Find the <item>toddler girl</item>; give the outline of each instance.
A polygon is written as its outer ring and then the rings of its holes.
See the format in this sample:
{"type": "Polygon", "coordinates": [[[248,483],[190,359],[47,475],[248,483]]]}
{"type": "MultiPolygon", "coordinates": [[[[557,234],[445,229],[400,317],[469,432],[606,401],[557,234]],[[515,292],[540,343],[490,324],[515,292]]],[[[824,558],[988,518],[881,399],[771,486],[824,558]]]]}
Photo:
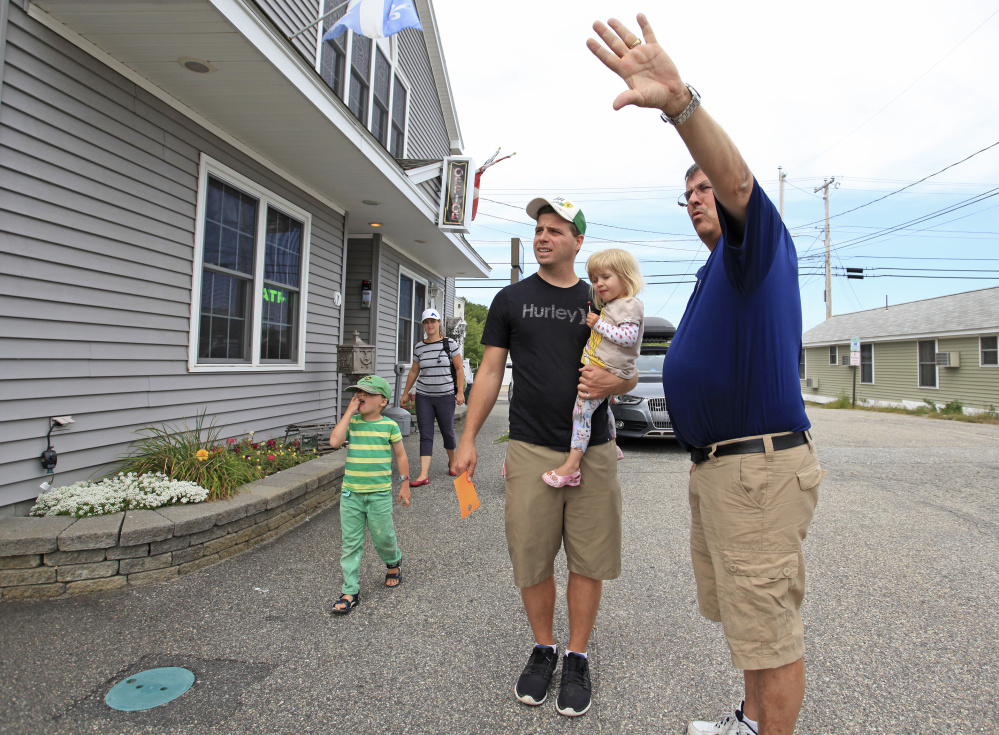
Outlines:
{"type": "MultiPolygon", "coordinates": [[[[581,358],[582,363],[600,367],[623,379],[629,379],[636,374],[636,359],[639,353],[643,328],[643,303],[635,297],[644,286],[638,262],[632,254],[621,249],[608,249],[597,252],[588,259],[586,266],[592,286],[593,301],[601,314],[589,313],[586,320],[592,331],[581,358]]],[[[573,414],[573,430],[569,455],[563,465],[542,475],[543,480],[552,487],[578,486],[580,481],[579,467],[590,440],[593,414],[602,401],[583,399],[577,396],[573,414]]],[[[617,437],[613,416],[609,407],[607,412],[611,437],[617,437]]],[[[622,456],[618,448],[618,458],[622,456]]]]}

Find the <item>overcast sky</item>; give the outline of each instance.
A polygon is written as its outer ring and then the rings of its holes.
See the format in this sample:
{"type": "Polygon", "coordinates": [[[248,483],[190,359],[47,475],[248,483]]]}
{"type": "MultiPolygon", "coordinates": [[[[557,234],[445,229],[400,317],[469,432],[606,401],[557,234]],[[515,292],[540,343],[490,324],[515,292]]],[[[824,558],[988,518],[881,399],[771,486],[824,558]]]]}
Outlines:
{"type": "MultiPolygon", "coordinates": [[[[679,322],[692,288],[693,275],[708,256],[676,201],[690,157],[677,135],[654,111],[629,108],[615,112],[610,105],[624,85],[585,48],[594,20],[616,16],[638,31],[635,15],[644,11],[685,81],[698,88],[704,106],[732,137],[766,192],[778,202],[778,166],[786,171],[784,216],[799,251],[804,328],[808,329],[825,319],[823,200],[813,189],[836,176],[830,201],[834,274],[849,266],[866,268],[863,281],[833,275],[833,315],[904,302],[999,285],[999,146],[977,153],[999,141],[999,2],[969,1],[958,5],[907,0],[842,0],[838,3],[766,2],[656,3],[526,0],[485,3],[462,0],[433,0],[466,152],[481,163],[498,148],[518,154],[484,174],[479,211],[469,238],[494,269],[491,277],[509,280],[510,237],[523,239],[528,273],[537,271],[531,252],[533,225],[522,208],[536,194],[561,194],[577,200],[589,222],[583,255],[605,247],[626,247],[638,256],[650,285],[643,295],[647,313],[679,322]],[[887,199],[837,217],[976,154],[971,159],[887,199]]],[[[458,294],[487,306],[502,282],[459,281],[458,294]]],[[[584,276],[584,257],[576,268],[584,276]]]]}

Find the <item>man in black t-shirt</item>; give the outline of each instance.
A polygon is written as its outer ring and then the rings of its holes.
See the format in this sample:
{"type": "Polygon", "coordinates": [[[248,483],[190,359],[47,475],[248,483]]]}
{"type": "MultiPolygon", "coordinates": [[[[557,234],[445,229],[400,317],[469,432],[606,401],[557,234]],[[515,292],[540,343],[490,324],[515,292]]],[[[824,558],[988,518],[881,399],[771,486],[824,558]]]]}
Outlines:
{"type": "Polygon", "coordinates": [[[567,592],[570,629],[557,704],[558,713],[568,716],[584,715],[591,702],[587,646],[599,606],[603,580],[619,577],[621,566],[621,495],[616,472],[616,451],[608,431],[605,402],[592,418],[593,434],[581,467],[582,479],[577,487],[552,488],[543,482],[541,474],[565,461],[570,447],[573,408],[577,395],[587,399],[603,399],[613,393],[627,393],[638,379],[622,380],[601,368],[581,365],[581,356],[590,331],[586,324],[590,288],[574,274],[574,260],[584,240],[585,219],[578,207],[563,197],[535,198],[526,209],[535,222],[534,252],[540,272],[503,289],[492,302],[483,333],[484,356],[478,371],[456,457],[456,472],[473,475],[477,458],[474,439],[497,399],[509,352],[517,388],[510,409],[510,436],[506,464],[506,532],[513,569],[536,644],[514,691],[519,702],[538,706],[546,700],[548,686],[559,659],[554,633],[555,586],[553,561],[564,543],[569,574],[567,592]]]}

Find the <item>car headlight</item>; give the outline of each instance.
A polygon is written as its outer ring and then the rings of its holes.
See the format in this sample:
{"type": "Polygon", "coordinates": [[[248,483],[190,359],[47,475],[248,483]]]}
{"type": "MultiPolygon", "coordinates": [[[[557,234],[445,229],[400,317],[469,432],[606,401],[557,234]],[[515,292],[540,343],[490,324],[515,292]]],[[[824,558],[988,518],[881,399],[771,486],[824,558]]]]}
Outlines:
{"type": "Polygon", "coordinates": [[[642,402],[645,398],[629,395],[613,395],[611,398],[611,403],[615,405],[636,405],[642,402]]]}

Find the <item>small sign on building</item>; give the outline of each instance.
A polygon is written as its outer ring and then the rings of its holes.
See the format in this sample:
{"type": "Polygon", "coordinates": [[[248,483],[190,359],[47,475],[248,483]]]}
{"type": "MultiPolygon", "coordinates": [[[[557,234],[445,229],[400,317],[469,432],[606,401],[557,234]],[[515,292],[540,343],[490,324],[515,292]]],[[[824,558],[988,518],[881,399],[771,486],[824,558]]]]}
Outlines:
{"type": "Polygon", "coordinates": [[[861,362],[861,355],[859,351],[851,351],[850,356],[850,366],[860,366],[861,362]]]}
{"type": "Polygon", "coordinates": [[[438,225],[441,230],[469,233],[468,223],[471,217],[473,186],[471,181],[474,177],[474,163],[470,157],[446,157],[443,162],[441,196],[438,225]]]}
{"type": "Polygon", "coordinates": [[[860,338],[851,338],[850,343],[850,349],[851,353],[860,353],[860,338]]]}

